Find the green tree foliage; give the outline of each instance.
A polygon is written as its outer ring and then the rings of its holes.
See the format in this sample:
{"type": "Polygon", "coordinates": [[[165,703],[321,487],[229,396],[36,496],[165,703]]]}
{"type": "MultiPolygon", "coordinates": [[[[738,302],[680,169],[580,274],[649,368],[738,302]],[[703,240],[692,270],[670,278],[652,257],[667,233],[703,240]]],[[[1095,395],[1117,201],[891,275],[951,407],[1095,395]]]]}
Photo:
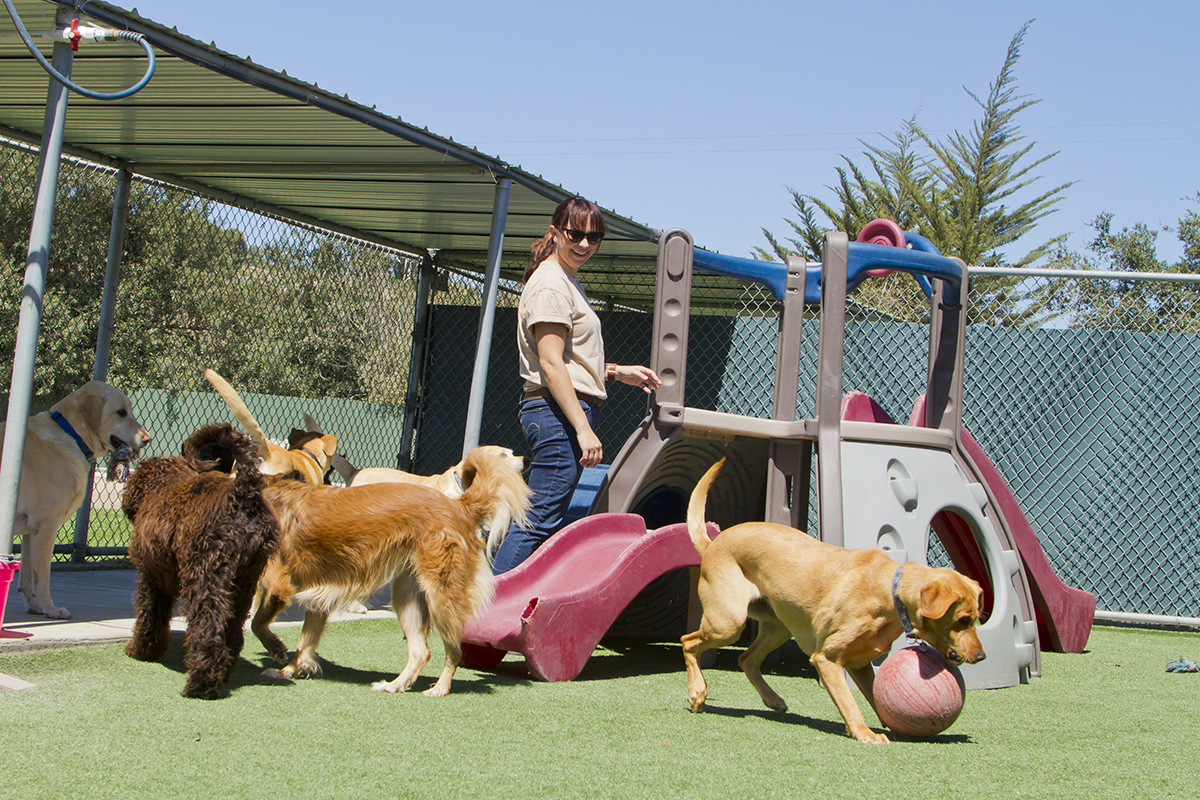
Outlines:
{"type": "MultiPolygon", "coordinates": [[[[1047,313],[1067,322],[1072,327],[1167,332],[1200,333],[1200,319],[1195,312],[1200,299],[1200,283],[1135,279],[1058,280],[1049,285],[1043,305],[1047,313]]],[[[1059,245],[1047,266],[1058,269],[1098,270],[1186,275],[1200,274],[1200,215],[1190,208],[1173,228],[1168,226],[1159,231],[1140,223],[1114,231],[1112,213],[1102,212],[1090,224],[1095,236],[1081,253],[1059,245]],[[1159,233],[1175,233],[1183,247],[1182,256],[1176,263],[1168,263],[1158,256],[1157,245],[1159,233]]],[[[1200,201],[1199,193],[1189,200],[1200,201]]]]}
{"type": "MultiPolygon", "coordinates": [[[[1057,153],[1036,158],[1015,120],[1020,113],[1040,101],[1016,93],[1015,69],[1029,22],[1012,38],[1001,70],[984,97],[967,90],[981,112],[968,133],[956,132],[943,141],[934,140],[918,123],[916,113],[885,139],[885,146],[866,145],[867,168],[844,156],[845,166],[839,168],[833,203],[790,189],[797,219],[786,219],[794,235],[783,240],[763,229],[771,250],[756,247],[757,258],[785,260],[791,254],[819,261],[824,233],[829,229],[845,230],[852,239],[871,220],[882,217],[894,220],[904,229],[917,232],[930,240],[945,255],[958,257],[972,265],[1025,267],[1046,256],[1065,237],[1056,237],[1038,245],[1011,263],[1005,253],[1053,210],[1069,182],[1016,203],[1040,178],[1033,172],[1057,153]],[[824,228],[816,217],[819,210],[832,225],[824,228]]],[[[990,277],[972,281],[972,292],[986,295],[991,302],[976,306],[975,321],[1021,325],[1036,317],[1039,310],[1002,302],[1015,279],[990,277]],[[989,319],[979,319],[985,308],[989,319]]],[[[876,307],[895,292],[887,283],[863,286],[859,302],[876,307]]],[[[902,316],[918,318],[923,311],[916,303],[902,316]]],[[[899,312],[893,299],[890,314],[899,312]]]]}
{"type": "MultiPolygon", "coordinates": [[[[405,259],[376,247],[256,218],[247,220],[261,244],[249,244],[246,233],[222,219],[229,209],[160,185],[135,180],[130,193],[130,209],[118,294],[109,378],[123,388],[210,391],[200,373],[213,366],[242,391],[296,397],[333,397],[400,404],[406,383],[416,283],[405,259]]],[[[112,211],[113,174],[73,163],[62,164],[36,365],[34,407],[43,408],[91,378],[112,211]]],[[[9,386],[32,209],[37,158],[29,152],[0,146],[0,354],[0,392],[9,386]]]]}

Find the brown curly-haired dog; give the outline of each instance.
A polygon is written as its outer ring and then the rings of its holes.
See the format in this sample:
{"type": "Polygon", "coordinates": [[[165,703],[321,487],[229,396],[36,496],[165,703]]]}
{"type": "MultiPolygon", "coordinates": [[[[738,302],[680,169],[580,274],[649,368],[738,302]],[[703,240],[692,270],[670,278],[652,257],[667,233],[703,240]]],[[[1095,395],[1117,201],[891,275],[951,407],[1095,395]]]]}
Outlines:
{"type": "Polygon", "coordinates": [[[139,571],[134,597],[136,621],[125,653],[138,660],[159,660],[166,652],[170,638],[169,622],[176,597],[180,598],[187,627],[184,639],[187,680],[182,695],[214,700],[232,671],[244,643],[243,628],[248,617],[260,574],[278,545],[279,529],[276,518],[261,496],[264,480],[257,466],[257,458],[251,438],[223,423],[203,427],[183,442],[182,457],[158,457],[145,460],[126,485],[121,508],[133,524],[128,554],[139,571]],[[236,477],[227,474],[236,466],[236,477]]]}

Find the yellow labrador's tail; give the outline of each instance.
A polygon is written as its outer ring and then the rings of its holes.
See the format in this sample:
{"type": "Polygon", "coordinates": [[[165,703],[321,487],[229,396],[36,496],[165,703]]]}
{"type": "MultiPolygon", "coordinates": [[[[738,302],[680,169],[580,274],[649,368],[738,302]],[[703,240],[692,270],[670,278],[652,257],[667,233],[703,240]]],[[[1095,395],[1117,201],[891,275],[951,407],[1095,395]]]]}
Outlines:
{"type": "Polygon", "coordinates": [[[711,541],[707,532],[705,520],[705,512],[708,490],[725,462],[724,457],[708,469],[694,488],[689,501],[687,513],[688,532],[695,548],[702,558],[711,541]]]}
{"type": "Polygon", "coordinates": [[[255,446],[260,458],[266,459],[269,455],[266,436],[238,394],[221,376],[211,369],[205,369],[203,375],[223,399],[234,416],[249,435],[255,446]]]}

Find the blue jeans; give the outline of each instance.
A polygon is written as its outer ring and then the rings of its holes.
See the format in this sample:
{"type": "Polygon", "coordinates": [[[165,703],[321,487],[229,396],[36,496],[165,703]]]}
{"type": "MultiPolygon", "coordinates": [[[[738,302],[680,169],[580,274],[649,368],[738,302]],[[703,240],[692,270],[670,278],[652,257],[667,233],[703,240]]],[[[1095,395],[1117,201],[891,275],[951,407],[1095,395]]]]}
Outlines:
{"type": "MultiPolygon", "coordinates": [[[[523,529],[513,525],[497,552],[493,568],[494,574],[501,574],[519,565],[562,526],[572,495],[584,470],[580,462],[582,454],[575,432],[554,399],[526,398],[520,402],[520,422],[526,437],[530,455],[529,487],[532,493],[528,527],[523,529]]],[[[594,430],[598,422],[598,407],[581,400],[581,406],[594,430]]]]}

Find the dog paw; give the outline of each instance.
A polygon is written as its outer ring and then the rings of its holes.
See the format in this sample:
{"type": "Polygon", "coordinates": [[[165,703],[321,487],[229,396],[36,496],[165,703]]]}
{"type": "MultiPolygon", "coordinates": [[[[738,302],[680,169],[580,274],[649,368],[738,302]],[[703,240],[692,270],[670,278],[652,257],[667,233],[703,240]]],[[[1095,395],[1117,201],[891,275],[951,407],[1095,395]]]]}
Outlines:
{"type": "Polygon", "coordinates": [[[204,685],[193,686],[189,683],[180,694],[184,697],[197,699],[212,700],[219,699],[220,695],[220,690],[218,686],[204,685]]]}
{"type": "Polygon", "coordinates": [[[320,665],[314,662],[306,661],[301,661],[290,667],[285,667],[283,671],[288,677],[304,679],[320,677],[322,673],[320,665]]]}
{"type": "Polygon", "coordinates": [[[449,688],[444,689],[436,685],[423,692],[423,695],[427,697],[443,697],[449,695],[449,688]]]}
{"type": "Polygon", "coordinates": [[[290,678],[282,673],[281,669],[267,668],[262,673],[263,676],[274,680],[286,680],[290,682],[290,678]]]}
{"type": "Polygon", "coordinates": [[[850,734],[858,741],[867,744],[872,744],[881,745],[890,743],[890,739],[884,734],[875,732],[868,729],[856,734],[850,734]]]}
{"type": "Polygon", "coordinates": [[[773,697],[767,698],[763,698],[765,704],[768,708],[781,713],[787,711],[788,707],[785,701],[777,695],[773,697]]]}
{"type": "Polygon", "coordinates": [[[379,681],[372,683],[371,688],[374,691],[378,691],[392,693],[398,693],[403,691],[403,687],[394,681],[379,681]]]}
{"type": "Polygon", "coordinates": [[[64,607],[55,607],[51,606],[44,612],[47,619],[55,619],[64,620],[71,619],[72,616],[68,609],[64,607]]]}

